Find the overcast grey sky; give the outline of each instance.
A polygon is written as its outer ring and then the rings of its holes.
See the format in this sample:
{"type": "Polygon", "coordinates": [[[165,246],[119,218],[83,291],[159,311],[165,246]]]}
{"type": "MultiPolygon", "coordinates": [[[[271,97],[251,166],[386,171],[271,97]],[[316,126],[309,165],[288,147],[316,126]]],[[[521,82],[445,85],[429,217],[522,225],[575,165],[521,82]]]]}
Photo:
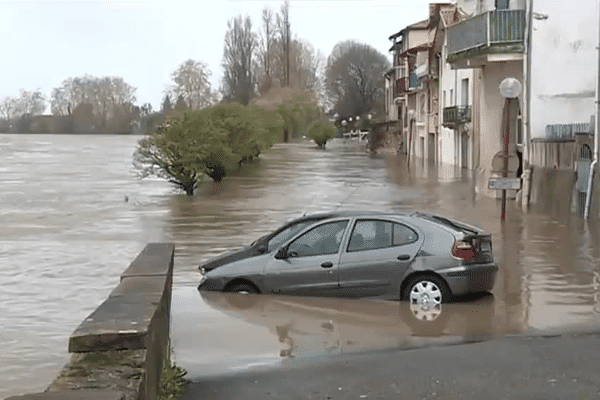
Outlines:
{"type": "MultiPolygon", "coordinates": [[[[262,7],[269,6],[277,13],[284,0],[137,0],[111,1],[73,0],[0,0],[0,61],[0,99],[6,96],[18,96],[20,87],[30,91],[39,88],[49,97],[52,88],[59,86],[64,79],[89,74],[95,76],[118,76],[137,89],[138,106],[149,101],[155,109],[159,108],[165,87],[170,81],[170,74],[183,61],[190,58],[207,63],[212,73],[213,88],[217,88],[220,77],[224,35],[227,28],[227,21],[239,15],[251,17],[255,31],[260,28],[262,7]]],[[[369,44],[388,56],[391,44],[387,38],[407,25],[428,18],[428,0],[290,0],[291,29],[294,35],[309,42],[327,57],[337,42],[352,39],[369,44]]]]}

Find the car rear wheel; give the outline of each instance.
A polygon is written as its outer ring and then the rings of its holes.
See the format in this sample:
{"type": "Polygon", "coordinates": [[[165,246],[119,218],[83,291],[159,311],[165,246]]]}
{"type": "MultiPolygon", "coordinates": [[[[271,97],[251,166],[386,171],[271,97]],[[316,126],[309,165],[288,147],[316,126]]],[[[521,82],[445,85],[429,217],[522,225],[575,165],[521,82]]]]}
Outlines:
{"type": "Polygon", "coordinates": [[[244,294],[254,294],[258,293],[258,290],[253,286],[249,284],[245,283],[238,283],[232,285],[225,290],[226,292],[230,292],[244,294]]]}
{"type": "Polygon", "coordinates": [[[412,309],[417,307],[420,311],[426,314],[429,309],[434,315],[442,304],[449,302],[451,295],[449,288],[443,279],[434,275],[421,275],[411,279],[407,285],[403,294],[403,299],[408,301],[412,309]]]}

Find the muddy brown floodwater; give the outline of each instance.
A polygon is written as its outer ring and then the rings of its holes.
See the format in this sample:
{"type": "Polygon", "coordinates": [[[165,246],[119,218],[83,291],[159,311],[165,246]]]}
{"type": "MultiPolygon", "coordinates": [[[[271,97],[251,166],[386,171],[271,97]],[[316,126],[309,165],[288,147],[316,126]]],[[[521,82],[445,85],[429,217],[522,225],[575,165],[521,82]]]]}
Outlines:
{"type": "Polygon", "coordinates": [[[0,263],[3,269],[0,292],[0,398],[19,393],[44,390],[66,362],[68,336],[89,313],[105,299],[122,272],[148,242],[163,241],[176,243],[171,332],[174,361],[189,371],[189,378],[269,367],[349,353],[395,349],[485,339],[495,335],[569,330],[578,325],[596,325],[600,311],[600,279],[599,228],[597,222],[584,223],[577,215],[555,215],[533,210],[524,214],[511,202],[504,225],[500,223],[500,206],[497,200],[477,197],[471,171],[416,163],[407,168],[403,155],[367,155],[363,146],[336,140],[323,152],[306,143],[278,145],[261,155],[260,160],[218,183],[206,182],[192,198],[177,192],[167,183],[156,179],[138,181],[131,170],[131,157],[139,137],[99,135],[0,135],[0,263]],[[493,234],[493,252],[501,268],[492,294],[444,306],[441,313],[429,325],[417,321],[403,303],[275,296],[240,296],[197,292],[199,262],[247,244],[288,220],[307,212],[356,208],[391,211],[421,209],[440,213],[480,226],[493,234]]]}
{"type": "Polygon", "coordinates": [[[190,263],[196,263],[253,241],[289,219],[307,211],[362,208],[378,210],[425,210],[444,214],[482,227],[493,234],[495,256],[500,268],[495,288],[490,295],[463,299],[457,303],[446,305],[432,322],[417,320],[406,304],[390,302],[309,298],[262,295],[241,297],[235,294],[199,293],[196,289],[198,275],[196,270],[180,271],[174,294],[172,341],[175,361],[189,371],[190,378],[233,373],[258,368],[270,368],[342,354],[395,349],[487,339],[496,335],[558,332],[576,329],[593,329],[599,321],[599,231],[597,222],[586,223],[575,215],[552,215],[534,210],[524,214],[515,204],[509,204],[506,223],[500,223],[500,205],[498,200],[476,196],[472,172],[451,167],[416,163],[407,168],[405,157],[398,155],[369,156],[358,146],[336,142],[323,152],[300,144],[278,146],[262,158],[260,166],[219,185],[207,185],[200,196],[181,204],[183,217],[196,214],[199,230],[193,235],[192,252],[202,249],[199,257],[190,257],[190,263]]]}

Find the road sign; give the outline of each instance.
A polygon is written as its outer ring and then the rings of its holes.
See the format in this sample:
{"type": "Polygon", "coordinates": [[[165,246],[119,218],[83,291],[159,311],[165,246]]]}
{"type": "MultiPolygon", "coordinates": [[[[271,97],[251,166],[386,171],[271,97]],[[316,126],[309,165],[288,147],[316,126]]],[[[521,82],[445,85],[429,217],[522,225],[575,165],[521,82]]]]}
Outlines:
{"type": "MultiPolygon", "coordinates": [[[[492,171],[495,173],[502,173],[504,170],[504,159],[505,157],[502,151],[497,152],[492,159],[492,171]]],[[[516,172],[519,167],[519,160],[516,154],[506,156],[508,159],[507,172],[516,172]]]]}
{"type": "Polygon", "coordinates": [[[489,178],[488,185],[488,189],[505,190],[519,190],[521,187],[521,178],[504,178],[496,177],[494,178],[489,178]]]}

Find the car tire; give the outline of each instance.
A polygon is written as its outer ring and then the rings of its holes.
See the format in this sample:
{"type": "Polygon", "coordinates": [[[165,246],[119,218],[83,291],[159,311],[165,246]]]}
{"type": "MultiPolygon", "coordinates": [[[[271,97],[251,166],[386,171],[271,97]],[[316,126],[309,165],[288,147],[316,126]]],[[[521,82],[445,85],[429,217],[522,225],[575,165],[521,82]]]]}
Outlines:
{"type": "Polygon", "coordinates": [[[402,295],[402,299],[409,302],[411,304],[428,301],[434,304],[443,303],[448,303],[451,299],[451,293],[445,281],[441,278],[435,275],[419,275],[410,279],[406,286],[402,295]]]}
{"type": "Polygon", "coordinates": [[[253,285],[245,283],[236,283],[238,284],[234,284],[224,290],[227,292],[237,293],[244,294],[254,294],[258,293],[258,291],[253,285]]]}

